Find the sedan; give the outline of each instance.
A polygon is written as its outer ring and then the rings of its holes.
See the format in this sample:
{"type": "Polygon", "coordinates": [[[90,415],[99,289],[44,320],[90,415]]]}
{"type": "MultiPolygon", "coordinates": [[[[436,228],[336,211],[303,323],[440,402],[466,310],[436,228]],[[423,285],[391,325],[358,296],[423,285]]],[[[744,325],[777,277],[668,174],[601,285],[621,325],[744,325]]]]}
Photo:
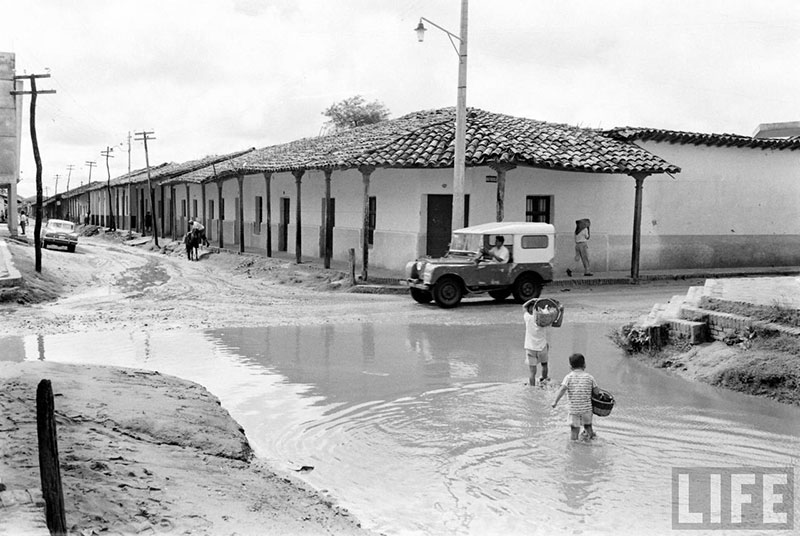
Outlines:
{"type": "Polygon", "coordinates": [[[64,220],[50,219],[45,227],[42,246],[45,248],[49,245],[65,246],[69,252],[74,252],[78,241],[78,235],[72,222],[64,220]]]}

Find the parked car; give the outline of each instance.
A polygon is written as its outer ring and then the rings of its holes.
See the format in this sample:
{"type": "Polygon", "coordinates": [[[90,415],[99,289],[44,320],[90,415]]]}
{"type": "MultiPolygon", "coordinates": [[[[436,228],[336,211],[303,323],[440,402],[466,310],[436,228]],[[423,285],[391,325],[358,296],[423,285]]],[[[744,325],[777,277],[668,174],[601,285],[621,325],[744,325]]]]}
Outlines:
{"type": "Polygon", "coordinates": [[[448,308],[457,306],[465,295],[487,293],[497,300],[503,300],[512,294],[518,303],[523,303],[532,298],[539,297],[544,285],[552,280],[555,251],[555,228],[552,224],[528,222],[495,222],[459,229],[453,232],[448,254],[440,258],[421,258],[407,264],[406,275],[411,297],[419,303],[428,303],[433,299],[439,307],[448,308]],[[499,235],[504,237],[506,247],[510,253],[509,263],[493,262],[487,258],[486,253],[499,235]]]}
{"type": "Polygon", "coordinates": [[[69,252],[74,252],[78,242],[78,235],[72,222],[64,220],[49,219],[45,227],[42,241],[42,245],[45,249],[50,245],[65,246],[69,252]]]}

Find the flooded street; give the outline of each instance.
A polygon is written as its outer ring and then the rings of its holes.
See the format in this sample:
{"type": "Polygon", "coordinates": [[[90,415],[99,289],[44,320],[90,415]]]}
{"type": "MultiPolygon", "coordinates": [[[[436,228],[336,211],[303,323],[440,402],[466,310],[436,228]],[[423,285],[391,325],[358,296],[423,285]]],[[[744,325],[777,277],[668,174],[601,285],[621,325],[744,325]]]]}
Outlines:
{"type": "Polygon", "coordinates": [[[671,533],[671,468],[698,466],[795,466],[800,448],[800,408],[693,383],[644,366],[626,356],[606,337],[613,324],[571,323],[552,331],[551,374],[557,384],[568,371],[567,355],[578,350],[587,356],[587,371],[616,396],[617,406],[610,417],[596,419],[597,442],[571,444],[565,404],[551,410],[554,388],[527,388],[522,348],[524,326],[520,323],[483,326],[400,324],[335,324],[193,331],[92,333],[0,338],[3,359],[91,363],[146,368],[186,378],[206,386],[243,426],[257,454],[285,470],[314,467],[299,474],[309,483],[328,492],[360,518],[366,527],[388,534],[520,534],[671,533]]]}

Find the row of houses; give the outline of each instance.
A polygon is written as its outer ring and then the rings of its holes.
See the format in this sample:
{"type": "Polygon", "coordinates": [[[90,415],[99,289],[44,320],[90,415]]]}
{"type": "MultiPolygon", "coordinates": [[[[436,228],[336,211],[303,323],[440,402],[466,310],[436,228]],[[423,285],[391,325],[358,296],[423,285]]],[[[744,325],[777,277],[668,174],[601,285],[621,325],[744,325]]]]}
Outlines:
{"type": "MultiPolygon", "coordinates": [[[[763,138],[726,134],[705,134],[642,128],[588,129],[469,109],[466,134],[465,225],[497,221],[546,221],[557,227],[555,268],[564,269],[572,262],[574,221],[585,217],[592,220],[591,257],[595,271],[715,267],[800,265],[800,163],[797,159],[800,139],[763,138]]],[[[214,246],[271,255],[275,250],[303,256],[347,260],[350,248],[355,249],[365,277],[369,265],[398,270],[418,256],[443,254],[450,239],[453,190],[454,108],[420,111],[402,117],[333,134],[180,163],[163,164],[147,170],[140,170],[103,182],[90,183],[45,200],[45,216],[71,219],[171,238],[181,238],[191,217],[202,221],[214,246]]]]}

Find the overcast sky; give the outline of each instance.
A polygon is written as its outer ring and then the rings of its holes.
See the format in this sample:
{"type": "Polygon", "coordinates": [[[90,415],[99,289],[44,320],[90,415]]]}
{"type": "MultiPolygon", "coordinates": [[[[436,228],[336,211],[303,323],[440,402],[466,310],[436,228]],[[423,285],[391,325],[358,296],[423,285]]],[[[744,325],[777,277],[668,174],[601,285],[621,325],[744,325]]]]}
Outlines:
{"type": "MultiPolygon", "coordinates": [[[[37,129],[43,162],[43,181],[51,196],[59,173],[59,192],[66,188],[67,166],[72,163],[71,188],[88,179],[87,161],[97,161],[91,180],[107,178],[102,149],[116,146],[110,165],[112,178],[128,171],[128,132],[153,130],[157,139],[149,143],[151,165],[270,145],[319,134],[325,119],[320,113],[332,103],[357,94],[385,103],[394,118],[416,110],[453,106],[456,99],[457,55],[444,33],[430,27],[424,43],[418,43],[413,30],[422,15],[457,34],[459,30],[460,0],[71,0],[1,0],[0,51],[15,52],[18,74],[51,72],[51,79],[39,80],[39,89],[55,89],[58,93],[38,97],[37,129]]],[[[470,1],[467,105],[495,112],[590,127],[641,126],[680,130],[751,135],[759,123],[800,120],[797,94],[800,83],[800,2],[794,0],[474,0],[470,1]]],[[[35,170],[28,127],[29,97],[25,97],[21,196],[35,194],[35,170]]],[[[131,169],[145,167],[142,142],[132,142],[131,169]]]]}

